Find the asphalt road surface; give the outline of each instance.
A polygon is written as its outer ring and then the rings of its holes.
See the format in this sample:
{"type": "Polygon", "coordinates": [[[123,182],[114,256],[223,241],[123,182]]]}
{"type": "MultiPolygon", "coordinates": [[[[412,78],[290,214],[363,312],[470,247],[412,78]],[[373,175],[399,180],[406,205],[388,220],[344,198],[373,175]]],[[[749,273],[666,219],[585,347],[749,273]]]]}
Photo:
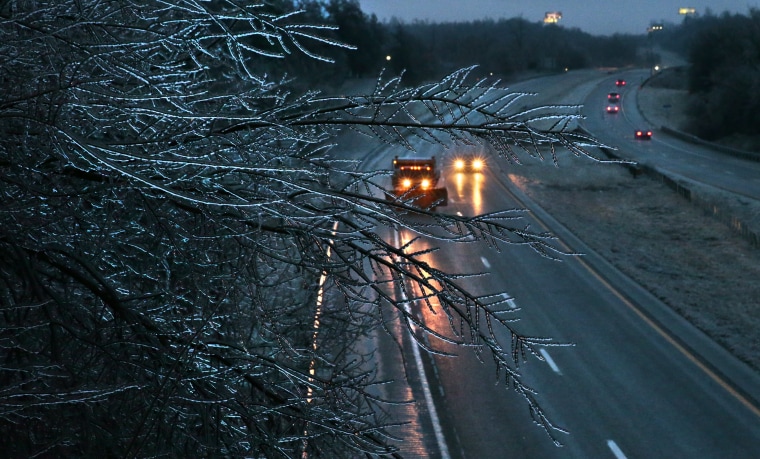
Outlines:
{"type": "Polygon", "coordinates": [[[645,69],[621,73],[617,77],[622,76],[631,83],[620,89],[614,85],[615,76],[606,77],[589,93],[584,102],[584,127],[602,142],[618,148],[620,156],[656,169],[674,178],[683,178],[703,183],[727,191],[760,200],[760,162],[753,162],[721,153],[707,147],[684,141],[668,135],[663,135],[658,126],[650,126],[637,108],[635,92],[648,73],[645,69]],[[618,92],[623,96],[619,102],[620,110],[618,114],[608,114],[605,109],[608,104],[606,96],[611,91],[618,92]],[[633,132],[637,129],[652,129],[654,133],[651,140],[636,140],[633,132]]]}
{"type": "MultiPolygon", "coordinates": [[[[488,276],[468,280],[468,286],[481,292],[507,292],[513,299],[518,328],[526,334],[550,337],[570,347],[547,347],[541,351],[541,359],[530,357],[521,367],[526,382],[537,391],[537,400],[552,422],[567,432],[554,431],[559,448],[544,431],[532,423],[526,402],[499,382],[487,355],[482,363],[468,349],[454,349],[441,342],[430,344],[461,354],[456,358],[420,354],[417,358],[406,330],[397,330],[406,359],[381,360],[386,375],[404,375],[410,383],[408,396],[416,402],[405,407],[413,440],[401,449],[410,457],[501,458],[756,458],[760,453],[760,409],[751,396],[737,389],[725,375],[740,374],[747,378],[758,378],[679,318],[664,311],[666,307],[599,260],[588,257],[566,257],[561,263],[537,256],[526,247],[505,246],[500,250],[480,244],[446,244],[427,258],[432,266],[450,272],[490,272],[488,276]],[[721,366],[705,363],[702,354],[718,355],[721,366]]],[[[447,175],[450,204],[439,211],[472,215],[492,211],[533,206],[508,181],[509,166],[493,160],[485,173],[447,175]]],[[[586,73],[525,82],[546,97],[580,99],[607,94],[607,75],[586,73]]],[[[552,230],[571,250],[583,252],[583,246],[538,209],[527,217],[533,228],[552,230]]],[[[600,117],[608,144],[633,135],[631,129],[613,124],[638,116],[624,94],[625,119],[613,121],[600,117]]],[[[428,324],[436,324],[443,320],[419,305],[410,305],[428,324]]],[[[652,156],[651,143],[642,146],[632,141],[624,147],[635,154],[652,156]]],[[[374,152],[366,167],[384,167],[378,162],[399,152],[374,152]]],[[[382,236],[405,242],[414,235],[389,231],[382,236]]],[[[419,250],[434,242],[420,241],[415,247],[419,250]]],[[[378,336],[378,347],[388,343],[378,336]]]]}

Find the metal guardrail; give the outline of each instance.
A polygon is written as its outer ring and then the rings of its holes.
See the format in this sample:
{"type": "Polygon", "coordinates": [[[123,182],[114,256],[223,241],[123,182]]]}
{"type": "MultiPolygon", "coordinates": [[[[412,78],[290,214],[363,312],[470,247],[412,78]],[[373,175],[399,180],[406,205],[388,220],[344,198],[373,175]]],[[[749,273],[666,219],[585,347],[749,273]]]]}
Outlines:
{"type": "MultiPolygon", "coordinates": [[[[662,125],[658,128],[663,132],[672,136],[691,143],[706,146],[717,151],[728,154],[732,156],[753,161],[760,161],[760,152],[755,152],[733,148],[713,142],[702,139],[697,136],[662,125]]],[[[647,119],[645,111],[641,109],[637,91],[635,100],[638,111],[647,119]]],[[[654,75],[650,75],[640,84],[641,89],[648,84],[654,75]]]]}
{"type": "MultiPolygon", "coordinates": [[[[737,233],[755,247],[760,248],[760,232],[755,228],[751,228],[747,221],[732,213],[715,201],[704,199],[693,184],[671,177],[666,173],[652,166],[636,162],[620,164],[628,169],[634,177],[644,173],[660,181],[686,200],[704,211],[711,217],[726,225],[733,231],[737,233]]],[[[602,152],[610,158],[617,160],[627,160],[608,148],[600,148],[602,152]]],[[[584,134],[593,137],[591,133],[581,126],[577,129],[584,134]]]]}
{"type": "Polygon", "coordinates": [[[665,133],[685,141],[692,143],[709,147],[712,149],[740,158],[755,161],[760,161],[760,153],[732,148],[712,142],[707,141],[693,135],[676,130],[666,126],[661,126],[660,130],[665,133]]]}

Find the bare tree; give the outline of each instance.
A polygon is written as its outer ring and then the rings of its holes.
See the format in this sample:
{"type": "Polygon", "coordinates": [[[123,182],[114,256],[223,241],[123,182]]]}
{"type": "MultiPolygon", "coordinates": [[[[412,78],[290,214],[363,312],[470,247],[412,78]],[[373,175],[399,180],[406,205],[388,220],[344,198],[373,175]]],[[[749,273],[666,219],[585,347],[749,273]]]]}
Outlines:
{"type": "Polygon", "coordinates": [[[358,453],[390,454],[394,451],[384,435],[389,422],[371,388],[377,382],[367,351],[354,344],[394,313],[404,324],[453,342],[470,345],[490,356],[549,432],[552,428],[519,378],[517,363],[547,341],[522,335],[499,313],[502,303],[460,287],[461,273],[443,273],[424,263],[412,244],[399,248],[378,236],[377,227],[404,227],[420,235],[456,241],[472,236],[487,243],[528,244],[543,256],[557,256],[549,235],[530,232],[509,212],[466,218],[417,209],[411,201],[383,199],[383,171],[365,171],[331,154],[331,139],[344,128],[353,128],[387,142],[409,146],[412,136],[435,143],[487,142],[509,161],[563,147],[583,156],[592,141],[563,129],[577,114],[571,106],[521,110],[523,94],[503,92],[496,86],[467,85],[468,68],[434,84],[405,89],[395,77],[362,96],[328,97],[315,92],[290,94],[287,80],[271,81],[266,70],[294,53],[329,61],[313,49],[349,47],[329,39],[329,27],[300,23],[295,12],[272,13],[265,2],[178,0],[167,1],[22,0],[5,2],[0,11],[0,76],[4,90],[0,99],[0,307],[0,448],[9,456],[141,456],[341,457],[358,453]],[[412,285],[406,295],[438,309],[450,319],[451,329],[433,329],[405,309],[391,288],[412,285]],[[495,329],[508,331],[509,342],[499,342],[495,329]],[[430,215],[424,226],[409,213],[430,215]]]}

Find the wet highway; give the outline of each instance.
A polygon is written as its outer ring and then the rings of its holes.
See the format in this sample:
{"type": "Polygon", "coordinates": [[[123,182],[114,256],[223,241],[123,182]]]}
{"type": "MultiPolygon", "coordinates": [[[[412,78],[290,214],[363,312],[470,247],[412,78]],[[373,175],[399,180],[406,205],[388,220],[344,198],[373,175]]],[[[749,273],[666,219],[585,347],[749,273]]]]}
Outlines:
{"type": "MultiPolygon", "coordinates": [[[[445,243],[421,239],[408,250],[441,249],[425,256],[432,267],[451,272],[489,272],[487,276],[463,279],[467,287],[480,293],[505,293],[519,329],[525,334],[549,337],[568,346],[547,346],[520,366],[525,382],[537,391],[536,400],[558,429],[550,431],[557,443],[533,422],[526,401],[496,380],[497,372],[487,355],[480,361],[472,351],[430,338],[432,347],[458,354],[457,358],[413,352],[415,347],[405,327],[393,328],[394,342],[382,334],[373,338],[381,352],[382,376],[408,381],[393,388],[415,402],[403,407],[404,420],[411,422],[398,432],[413,439],[402,447],[406,457],[497,458],[730,458],[754,458],[760,450],[760,411],[755,393],[746,393],[740,387],[760,387],[759,377],[609,265],[591,253],[581,257],[564,257],[561,262],[538,256],[526,247],[509,246],[493,247],[476,243],[445,243]],[[732,383],[741,378],[742,386],[732,383]]],[[[526,220],[536,230],[548,230],[559,236],[558,247],[571,252],[586,252],[584,245],[528,200],[510,180],[510,165],[493,159],[484,173],[446,173],[450,204],[438,211],[470,216],[515,207],[532,209],[526,220]]],[[[595,79],[579,78],[558,91],[559,79],[534,80],[537,90],[581,99],[605,90],[606,75],[596,75],[595,79]]],[[[441,330],[449,329],[446,318],[420,303],[408,306],[426,324],[441,330]]],[[[408,231],[380,230],[381,236],[402,245],[416,236],[408,231]]],[[[381,158],[392,158],[398,151],[373,154],[364,166],[382,169],[381,158]]],[[[421,146],[420,155],[428,155],[435,146],[421,146]]],[[[509,343],[508,334],[500,338],[509,343]]]]}

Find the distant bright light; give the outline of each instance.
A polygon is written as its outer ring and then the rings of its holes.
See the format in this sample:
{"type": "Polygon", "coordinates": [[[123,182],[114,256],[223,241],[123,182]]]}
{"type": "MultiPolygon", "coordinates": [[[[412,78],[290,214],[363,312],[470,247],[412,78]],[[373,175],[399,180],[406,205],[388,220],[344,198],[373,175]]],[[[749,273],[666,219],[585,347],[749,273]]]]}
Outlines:
{"type": "Polygon", "coordinates": [[[696,14],[696,9],[692,7],[681,7],[683,8],[679,8],[679,14],[682,15],[692,15],[696,14]]]}
{"type": "MultiPolygon", "coordinates": [[[[643,35],[652,21],[668,24],[676,24],[689,15],[679,15],[679,7],[686,7],[688,12],[692,6],[696,8],[696,15],[704,14],[705,7],[709,6],[716,15],[724,11],[746,15],[748,8],[760,6],[760,0],[724,0],[716,1],[674,0],[643,0],[636,2],[628,2],[604,0],[535,1],[479,0],[357,0],[365,14],[377,14],[378,20],[392,22],[395,17],[409,24],[417,20],[430,23],[461,22],[522,18],[531,22],[537,21],[542,24],[546,13],[560,11],[563,15],[558,24],[570,29],[577,28],[593,35],[611,35],[617,33],[643,35]]],[[[381,55],[377,58],[382,61],[385,55],[381,55]]],[[[390,55],[390,47],[385,52],[390,55]]]]}
{"type": "Polygon", "coordinates": [[[560,12],[546,12],[545,14],[544,21],[542,21],[546,24],[554,24],[558,23],[561,18],[562,20],[562,13],[560,12]]]}
{"type": "Polygon", "coordinates": [[[392,59],[391,55],[387,55],[386,57],[386,61],[390,61],[392,59]]]}

